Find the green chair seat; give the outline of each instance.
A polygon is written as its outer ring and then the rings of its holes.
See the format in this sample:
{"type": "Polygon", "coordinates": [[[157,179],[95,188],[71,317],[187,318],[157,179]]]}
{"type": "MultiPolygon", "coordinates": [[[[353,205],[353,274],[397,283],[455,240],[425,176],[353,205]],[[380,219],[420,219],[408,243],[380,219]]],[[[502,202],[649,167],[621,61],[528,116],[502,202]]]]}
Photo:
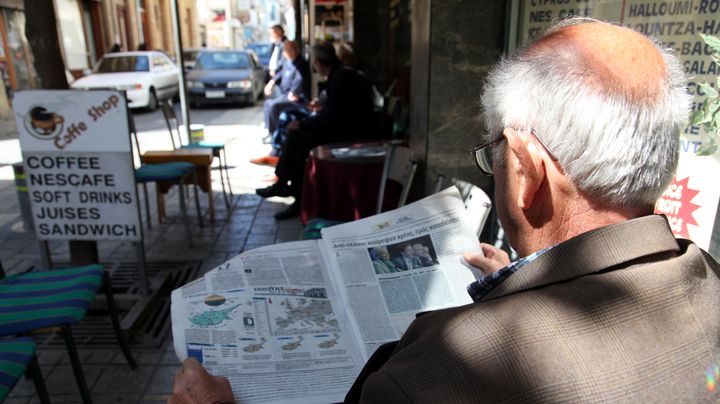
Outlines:
{"type": "Polygon", "coordinates": [[[18,381],[25,373],[35,355],[36,347],[31,338],[19,338],[11,340],[0,340],[0,402],[4,401],[18,381]]]}
{"type": "Polygon", "coordinates": [[[139,182],[169,181],[178,180],[186,175],[191,173],[194,169],[194,164],[187,162],[169,162],[167,163],[163,163],[143,165],[135,170],[136,179],[139,182]]]}
{"type": "Polygon", "coordinates": [[[69,269],[35,272],[9,276],[0,281],[0,336],[12,335],[46,327],[77,324],[85,315],[103,281],[104,268],[98,264],[69,269]]]}
{"type": "Polygon", "coordinates": [[[222,143],[214,143],[202,141],[200,142],[192,143],[190,144],[181,146],[181,150],[183,148],[211,148],[215,150],[216,149],[221,149],[226,146],[222,143]]]}

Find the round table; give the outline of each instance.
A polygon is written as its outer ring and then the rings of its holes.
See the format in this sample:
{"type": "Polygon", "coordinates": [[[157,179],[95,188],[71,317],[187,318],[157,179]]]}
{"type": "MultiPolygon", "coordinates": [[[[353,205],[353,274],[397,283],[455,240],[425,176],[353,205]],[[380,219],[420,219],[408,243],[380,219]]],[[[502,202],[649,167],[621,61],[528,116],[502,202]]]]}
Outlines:
{"type": "MultiPolygon", "coordinates": [[[[377,207],[377,201],[385,156],[384,146],[377,142],[341,142],[316,147],[309,153],[304,180],[300,216],[303,223],[307,223],[311,218],[320,218],[339,221],[350,221],[374,215],[377,207]]],[[[383,210],[395,209],[401,190],[400,184],[390,181],[386,187],[383,205],[383,210]]]]}

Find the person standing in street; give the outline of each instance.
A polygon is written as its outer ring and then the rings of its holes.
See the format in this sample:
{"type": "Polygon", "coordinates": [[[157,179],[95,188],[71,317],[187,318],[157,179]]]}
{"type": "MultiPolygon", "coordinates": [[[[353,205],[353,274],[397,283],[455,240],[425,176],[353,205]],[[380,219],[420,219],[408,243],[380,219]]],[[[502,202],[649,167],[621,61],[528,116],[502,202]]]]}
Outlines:
{"type": "Polygon", "coordinates": [[[283,68],[283,55],[284,43],[288,40],[285,36],[283,27],[278,24],[272,26],[269,31],[269,35],[273,47],[268,66],[270,78],[275,78],[283,68]]]}

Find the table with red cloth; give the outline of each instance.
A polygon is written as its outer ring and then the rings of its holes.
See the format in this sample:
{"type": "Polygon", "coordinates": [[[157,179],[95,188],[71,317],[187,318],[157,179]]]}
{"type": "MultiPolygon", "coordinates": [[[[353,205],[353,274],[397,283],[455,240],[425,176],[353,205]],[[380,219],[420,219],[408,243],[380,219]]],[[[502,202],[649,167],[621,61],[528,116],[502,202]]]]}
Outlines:
{"type": "MultiPolygon", "coordinates": [[[[375,142],[342,142],[318,146],[309,153],[304,180],[300,218],[305,225],[312,218],[342,221],[350,221],[374,215],[377,208],[377,201],[385,156],[383,144],[375,142]]],[[[385,190],[383,211],[395,208],[401,191],[401,186],[390,180],[385,190]]]]}

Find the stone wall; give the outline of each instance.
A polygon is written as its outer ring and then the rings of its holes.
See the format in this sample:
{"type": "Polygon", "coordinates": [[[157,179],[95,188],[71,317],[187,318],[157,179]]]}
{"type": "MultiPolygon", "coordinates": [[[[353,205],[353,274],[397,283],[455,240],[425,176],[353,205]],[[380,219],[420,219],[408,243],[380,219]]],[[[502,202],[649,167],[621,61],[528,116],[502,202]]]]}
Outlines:
{"type": "Polygon", "coordinates": [[[483,80],[490,67],[498,61],[502,53],[505,28],[506,2],[502,0],[477,1],[473,0],[442,1],[438,0],[412,0],[412,58],[411,69],[410,144],[422,162],[412,194],[416,198],[431,192],[438,174],[464,179],[489,189],[490,180],[479,173],[467,151],[480,141],[481,131],[479,100],[483,80]]]}

